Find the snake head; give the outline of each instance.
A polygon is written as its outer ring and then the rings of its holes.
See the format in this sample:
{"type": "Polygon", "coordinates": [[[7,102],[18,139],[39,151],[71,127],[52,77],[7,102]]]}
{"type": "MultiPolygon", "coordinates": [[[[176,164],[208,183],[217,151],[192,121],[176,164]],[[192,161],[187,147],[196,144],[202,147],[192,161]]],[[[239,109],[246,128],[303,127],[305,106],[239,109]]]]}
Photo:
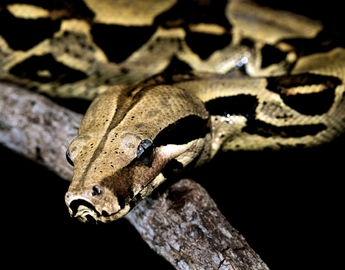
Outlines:
{"type": "Polygon", "coordinates": [[[94,100],[81,123],[78,136],[71,143],[67,152],[67,159],[74,165],[74,175],[68,191],[65,198],[70,214],[83,222],[92,221],[109,222],[125,216],[133,207],[149,194],[171,174],[182,169],[201,155],[205,146],[205,138],[209,131],[209,116],[202,102],[179,88],[166,86],[158,86],[146,88],[124,89],[120,91],[111,89],[94,100]]]}

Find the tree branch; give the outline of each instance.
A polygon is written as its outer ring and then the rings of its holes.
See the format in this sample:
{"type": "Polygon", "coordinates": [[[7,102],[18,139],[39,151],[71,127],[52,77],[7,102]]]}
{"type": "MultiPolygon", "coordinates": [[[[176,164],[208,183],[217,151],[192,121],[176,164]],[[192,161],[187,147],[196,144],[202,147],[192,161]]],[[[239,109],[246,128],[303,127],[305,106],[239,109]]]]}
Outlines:
{"type": "Polygon", "coordinates": [[[54,103],[47,98],[35,93],[30,92],[11,84],[0,83],[0,143],[14,151],[44,166],[53,171],[65,180],[70,180],[72,175],[72,168],[66,160],[65,153],[70,141],[76,136],[79,124],[83,116],[73,112],[54,103]]]}
{"type": "MultiPolygon", "coordinates": [[[[193,181],[184,179],[176,183],[154,199],[148,198],[141,203],[126,217],[137,230],[150,247],[172,264],[177,269],[236,269],[269,269],[260,258],[249,246],[243,237],[228,222],[204,189],[193,181]]],[[[76,135],[78,126],[82,116],[56,104],[44,97],[13,85],[2,83],[0,87],[0,143],[20,154],[43,165],[56,173],[63,179],[70,180],[72,175],[72,169],[65,159],[65,151],[69,143],[76,135]]]]}
{"type": "Polygon", "coordinates": [[[243,237],[238,231],[234,229],[221,213],[214,202],[203,187],[193,181],[184,178],[172,186],[155,200],[147,199],[140,204],[127,216],[128,219],[139,232],[144,240],[148,243],[150,247],[169,261],[176,269],[268,269],[264,262],[259,257],[249,246],[243,237]]]}

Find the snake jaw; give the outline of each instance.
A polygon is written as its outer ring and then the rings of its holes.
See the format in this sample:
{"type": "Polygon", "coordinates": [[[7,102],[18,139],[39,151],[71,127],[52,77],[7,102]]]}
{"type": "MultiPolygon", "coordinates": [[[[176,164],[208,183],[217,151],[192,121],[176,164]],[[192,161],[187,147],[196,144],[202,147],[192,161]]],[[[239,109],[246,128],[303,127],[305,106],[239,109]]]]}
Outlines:
{"type": "Polygon", "coordinates": [[[102,214],[97,211],[82,204],[78,206],[76,214],[73,217],[77,218],[80,221],[84,223],[90,222],[91,223],[96,223],[99,221],[105,223],[110,222],[121,217],[122,217],[128,213],[130,209],[128,208],[122,209],[119,211],[113,214],[107,215],[109,214],[105,214],[105,211],[102,211],[102,214]]]}
{"type": "Polygon", "coordinates": [[[90,217],[91,218],[96,221],[97,221],[97,217],[100,215],[93,210],[84,205],[81,204],[77,209],[77,213],[73,216],[75,217],[80,221],[85,223],[86,222],[90,221],[90,217]]]}

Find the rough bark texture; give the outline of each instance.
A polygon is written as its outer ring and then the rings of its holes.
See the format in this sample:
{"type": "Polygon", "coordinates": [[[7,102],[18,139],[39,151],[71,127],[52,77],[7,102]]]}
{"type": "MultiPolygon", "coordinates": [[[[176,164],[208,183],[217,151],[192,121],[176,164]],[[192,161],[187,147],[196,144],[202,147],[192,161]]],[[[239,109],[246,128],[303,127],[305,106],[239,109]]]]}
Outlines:
{"type": "Polygon", "coordinates": [[[183,179],[172,186],[157,199],[153,200],[147,199],[132,211],[127,217],[151,248],[164,257],[173,265],[178,269],[268,269],[266,265],[254,251],[249,246],[243,237],[237,230],[233,228],[225,218],[219,211],[215,203],[209,196],[205,189],[193,181],[187,179],[183,179]]]}
{"type": "Polygon", "coordinates": [[[23,89],[10,84],[1,83],[0,86],[0,143],[13,150],[45,166],[59,175],[62,179],[70,180],[72,173],[72,167],[67,163],[65,153],[70,141],[76,136],[78,128],[82,115],[73,112],[56,104],[40,95],[26,91],[23,89]]]}
{"type": "MultiPolygon", "coordinates": [[[[145,200],[126,217],[138,231],[151,248],[161,255],[177,269],[269,269],[260,258],[249,246],[244,239],[226,220],[220,212],[213,201],[201,186],[189,180],[182,180],[172,186],[157,198],[145,200]]],[[[56,173],[62,178],[67,180],[71,179],[72,171],[65,159],[65,151],[69,142],[76,134],[81,115],[68,110],[53,103],[49,100],[41,96],[8,84],[0,84],[0,143],[13,150],[45,166],[56,173]]]]}

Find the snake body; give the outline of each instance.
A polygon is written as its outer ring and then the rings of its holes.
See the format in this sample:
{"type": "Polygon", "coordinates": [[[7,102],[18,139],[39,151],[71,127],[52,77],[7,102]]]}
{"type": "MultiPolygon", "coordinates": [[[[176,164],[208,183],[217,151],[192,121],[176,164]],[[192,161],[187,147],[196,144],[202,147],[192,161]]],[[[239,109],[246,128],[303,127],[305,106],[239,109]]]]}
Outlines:
{"type": "Polygon", "coordinates": [[[42,36],[32,34],[30,41],[24,42],[4,29],[0,30],[0,79],[10,81],[49,95],[68,98],[75,97],[93,100],[81,124],[78,135],[71,143],[67,152],[68,159],[74,167],[74,176],[66,196],[66,203],[71,215],[84,222],[92,220],[107,222],[123,217],[139,202],[172,174],[187,168],[193,168],[211,160],[220,151],[279,149],[294,147],[313,147],[330,141],[345,131],[345,48],[320,22],[282,10],[275,10],[257,5],[253,1],[238,0],[214,2],[165,0],[161,1],[83,1],[60,1],[44,6],[16,3],[0,6],[0,19],[15,22],[14,26],[23,30],[25,24],[38,24],[42,29],[42,36]],[[140,42],[132,44],[121,33],[128,30],[140,42]],[[107,36],[116,35],[115,43],[107,36]]]}

